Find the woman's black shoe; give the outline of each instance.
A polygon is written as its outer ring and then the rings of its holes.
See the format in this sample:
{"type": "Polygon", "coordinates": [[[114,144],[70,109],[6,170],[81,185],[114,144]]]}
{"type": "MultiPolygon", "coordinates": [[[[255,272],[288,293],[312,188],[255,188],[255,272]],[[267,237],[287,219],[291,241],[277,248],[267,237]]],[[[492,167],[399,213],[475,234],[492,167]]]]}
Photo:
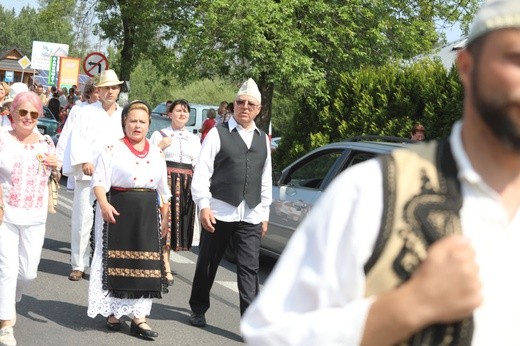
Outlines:
{"type": "Polygon", "coordinates": [[[145,321],[141,322],[137,324],[132,320],[130,328],[130,332],[133,336],[134,335],[147,338],[151,338],[158,337],[158,333],[152,330],[144,329],[138,326],[148,323],[145,321]]]}
{"type": "Polygon", "coordinates": [[[108,317],[107,318],[106,326],[108,330],[115,331],[119,331],[121,328],[121,323],[120,321],[116,322],[111,322],[109,321],[110,317],[113,317],[113,315],[112,315],[108,317]]]}

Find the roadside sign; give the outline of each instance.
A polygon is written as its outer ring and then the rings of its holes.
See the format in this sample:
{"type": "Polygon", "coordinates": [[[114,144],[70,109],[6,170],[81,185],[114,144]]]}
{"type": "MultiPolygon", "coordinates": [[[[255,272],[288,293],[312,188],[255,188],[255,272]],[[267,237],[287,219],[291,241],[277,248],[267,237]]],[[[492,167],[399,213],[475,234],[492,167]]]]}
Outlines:
{"type": "Polygon", "coordinates": [[[101,72],[108,69],[108,60],[102,53],[96,52],[88,54],[85,58],[83,62],[83,68],[86,74],[91,77],[101,74],[101,72]]]}
{"type": "Polygon", "coordinates": [[[21,69],[25,69],[30,66],[31,62],[27,56],[25,56],[18,60],[19,65],[23,68],[21,69]]]}
{"type": "Polygon", "coordinates": [[[60,57],[56,56],[52,56],[51,58],[50,56],[50,62],[48,78],[48,85],[55,86],[56,86],[58,78],[58,74],[59,68],[60,57]]]}
{"type": "Polygon", "coordinates": [[[59,70],[58,77],[58,88],[62,88],[64,87],[69,88],[73,85],[78,85],[79,73],[80,69],[81,59],[77,58],[65,57],[61,57],[60,60],[59,70]]]}
{"type": "Polygon", "coordinates": [[[14,71],[5,71],[5,76],[4,81],[8,83],[10,83],[14,82],[14,71]]]}

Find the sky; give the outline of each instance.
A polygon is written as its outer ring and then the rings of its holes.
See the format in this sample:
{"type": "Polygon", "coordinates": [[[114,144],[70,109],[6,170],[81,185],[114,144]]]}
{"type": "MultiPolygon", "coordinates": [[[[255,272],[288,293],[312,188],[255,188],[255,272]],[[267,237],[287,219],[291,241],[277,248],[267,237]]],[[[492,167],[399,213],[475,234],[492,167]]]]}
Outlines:
{"type": "MultiPolygon", "coordinates": [[[[39,6],[37,0],[0,0],[0,4],[5,8],[9,9],[14,8],[17,13],[25,6],[29,6],[31,7],[38,8],[39,6]]],[[[461,32],[457,25],[446,31],[447,38],[447,42],[451,42],[456,40],[461,37],[461,32]]]]}

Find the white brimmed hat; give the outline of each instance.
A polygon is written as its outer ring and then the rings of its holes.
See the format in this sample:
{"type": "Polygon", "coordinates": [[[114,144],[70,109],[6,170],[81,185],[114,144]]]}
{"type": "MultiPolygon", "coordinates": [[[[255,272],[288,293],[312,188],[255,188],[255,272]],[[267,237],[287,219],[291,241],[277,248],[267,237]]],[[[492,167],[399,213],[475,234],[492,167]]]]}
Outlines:
{"type": "Polygon", "coordinates": [[[9,86],[9,94],[4,101],[5,102],[12,102],[16,96],[20,93],[29,91],[29,90],[28,86],[24,83],[20,82],[16,82],[9,86]]]}
{"type": "Polygon", "coordinates": [[[251,78],[248,79],[248,80],[243,83],[236,96],[245,95],[250,96],[254,98],[261,104],[261,94],[255,81],[251,78]]]}
{"type": "Polygon", "coordinates": [[[119,81],[117,75],[114,70],[108,69],[110,70],[106,70],[102,71],[99,77],[99,81],[96,86],[99,87],[104,87],[108,86],[119,85],[123,83],[123,81],[119,81]]]}
{"type": "Polygon", "coordinates": [[[520,28],[520,1],[516,0],[487,0],[478,11],[471,27],[466,44],[468,45],[480,37],[490,32],[501,29],[512,28],[520,28]]]}

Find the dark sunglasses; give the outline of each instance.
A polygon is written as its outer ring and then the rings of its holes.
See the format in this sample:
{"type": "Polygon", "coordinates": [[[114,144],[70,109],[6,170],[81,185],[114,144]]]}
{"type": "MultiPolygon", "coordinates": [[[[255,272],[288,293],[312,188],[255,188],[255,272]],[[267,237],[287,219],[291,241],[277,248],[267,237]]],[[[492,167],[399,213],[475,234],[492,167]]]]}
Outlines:
{"type": "Polygon", "coordinates": [[[20,109],[18,110],[18,114],[20,117],[24,117],[29,114],[31,114],[30,115],[32,119],[36,119],[39,118],[40,114],[38,112],[34,111],[29,112],[29,111],[24,109],[20,109]]]}

